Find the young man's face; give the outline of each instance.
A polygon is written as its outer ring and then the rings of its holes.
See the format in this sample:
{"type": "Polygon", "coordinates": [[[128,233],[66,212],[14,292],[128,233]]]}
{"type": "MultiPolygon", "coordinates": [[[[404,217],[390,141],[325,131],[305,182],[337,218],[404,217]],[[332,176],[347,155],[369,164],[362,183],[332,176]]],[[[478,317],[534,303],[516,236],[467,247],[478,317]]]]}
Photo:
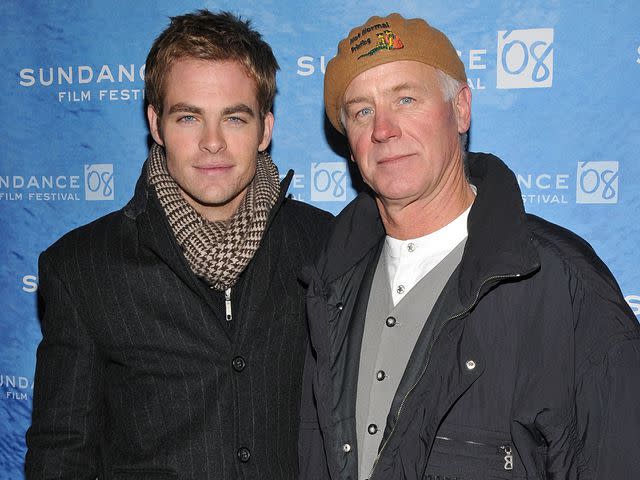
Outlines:
{"type": "Polygon", "coordinates": [[[228,219],[237,210],[255,173],[257,152],[266,149],[270,142],[274,120],[271,112],[266,115],[264,121],[260,120],[255,82],[247,75],[243,67],[236,61],[209,61],[191,58],[182,58],[172,65],[165,79],[165,93],[162,117],[149,105],[147,112],[151,133],[155,141],[165,148],[169,173],[177,183],[186,201],[201,215],[211,221],[228,219]]]}

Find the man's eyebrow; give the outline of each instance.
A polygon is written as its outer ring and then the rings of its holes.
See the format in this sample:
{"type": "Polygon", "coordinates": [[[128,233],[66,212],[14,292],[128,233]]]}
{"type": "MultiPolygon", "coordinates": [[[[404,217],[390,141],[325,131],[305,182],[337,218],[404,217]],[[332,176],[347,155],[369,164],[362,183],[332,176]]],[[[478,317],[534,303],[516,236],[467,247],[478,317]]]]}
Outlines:
{"type": "MultiPolygon", "coordinates": [[[[169,114],[180,113],[184,113],[203,114],[203,109],[194,105],[182,102],[170,106],[169,114]]],[[[253,109],[244,103],[240,103],[223,108],[222,115],[228,115],[240,113],[244,113],[254,118],[256,115],[253,109]]]]}
{"type": "Polygon", "coordinates": [[[256,115],[253,109],[247,105],[243,103],[239,103],[225,108],[222,113],[225,115],[230,115],[238,113],[244,113],[254,118],[256,115]]]}
{"type": "Polygon", "coordinates": [[[360,97],[355,97],[349,100],[344,103],[344,108],[347,108],[352,105],[366,102],[369,100],[370,102],[370,97],[362,96],[358,96],[360,97]]]}
{"type": "Polygon", "coordinates": [[[189,113],[202,114],[203,110],[200,108],[193,105],[181,102],[176,104],[172,105],[169,110],[169,115],[176,113],[189,113]]]}

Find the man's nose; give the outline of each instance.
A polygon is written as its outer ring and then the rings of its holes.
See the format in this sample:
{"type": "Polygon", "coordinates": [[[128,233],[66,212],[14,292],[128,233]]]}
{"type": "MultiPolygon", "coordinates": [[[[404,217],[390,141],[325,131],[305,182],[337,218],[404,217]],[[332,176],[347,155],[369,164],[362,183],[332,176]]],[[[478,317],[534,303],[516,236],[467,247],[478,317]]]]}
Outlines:
{"type": "Polygon", "coordinates": [[[226,143],[220,125],[216,124],[212,125],[206,123],[203,127],[202,134],[200,138],[199,146],[201,150],[214,154],[226,148],[226,143]]]}
{"type": "Polygon", "coordinates": [[[397,122],[397,118],[390,112],[380,109],[376,109],[371,137],[372,142],[377,143],[383,143],[395,138],[399,138],[401,135],[401,130],[397,122]]]}

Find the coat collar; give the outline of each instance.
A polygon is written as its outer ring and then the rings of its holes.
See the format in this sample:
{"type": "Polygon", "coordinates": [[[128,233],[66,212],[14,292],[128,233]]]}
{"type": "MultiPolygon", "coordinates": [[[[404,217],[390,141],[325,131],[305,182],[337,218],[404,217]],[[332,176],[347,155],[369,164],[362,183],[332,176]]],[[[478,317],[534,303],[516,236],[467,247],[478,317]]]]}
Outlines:
{"type": "MultiPolygon", "coordinates": [[[[467,160],[471,183],[477,187],[477,196],[469,214],[468,225],[469,234],[461,263],[458,285],[461,305],[471,305],[476,300],[484,284],[491,284],[490,280],[525,275],[534,271],[539,267],[539,261],[531,240],[520,192],[515,176],[503,162],[493,155],[480,153],[468,153],[467,160]]],[[[319,264],[318,273],[328,283],[342,275],[355,265],[384,238],[385,232],[374,198],[369,192],[358,195],[336,218],[331,235],[319,264]]]]}
{"type": "Polygon", "coordinates": [[[466,305],[475,300],[469,297],[473,295],[479,296],[482,283],[489,283],[490,279],[515,278],[530,274],[539,269],[539,258],[531,239],[531,235],[523,205],[521,193],[514,174],[500,159],[490,154],[474,153],[468,156],[467,163],[471,183],[477,187],[477,196],[469,214],[468,225],[469,234],[460,266],[459,287],[462,302],[466,305]]]}
{"type": "MultiPolygon", "coordinates": [[[[148,249],[160,258],[192,291],[196,292],[209,306],[215,314],[217,306],[213,303],[213,297],[208,287],[191,270],[180,248],[175,239],[167,218],[152,188],[149,187],[147,179],[147,163],[146,161],[136,185],[134,196],[123,209],[125,216],[134,221],[137,228],[139,248],[148,249]]],[[[269,229],[275,216],[280,209],[286,198],[288,188],[293,176],[294,171],[290,169],[280,185],[280,194],[270,213],[265,232],[269,229]]],[[[229,328],[222,329],[229,337],[229,328]]]]}
{"type": "Polygon", "coordinates": [[[318,272],[322,278],[329,282],[345,273],[353,266],[359,263],[362,258],[374,248],[378,246],[385,233],[384,227],[374,198],[368,191],[359,194],[353,201],[349,203],[335,219],[329,238],[322,255],[321,260],[318,264],[320,268],[318,272]]]}

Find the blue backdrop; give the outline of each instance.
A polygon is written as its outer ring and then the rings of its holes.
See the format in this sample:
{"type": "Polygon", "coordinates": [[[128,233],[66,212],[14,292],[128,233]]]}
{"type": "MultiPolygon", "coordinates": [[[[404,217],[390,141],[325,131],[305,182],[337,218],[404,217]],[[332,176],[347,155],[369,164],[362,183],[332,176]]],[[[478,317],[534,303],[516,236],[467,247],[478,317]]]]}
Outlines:
{"type": "Polygon", "coordinates": [[[5,119],[0,148],[0,219],[2,265],[0,278],[0,478],[22,478],[24,434],[30,422],[35,351],[41,336],[36,313],[37,255],[65,232],[126,204],[147,153],[148,132],[143,109],[144,60],[152,41],[168,23],[168,17],[199,8],[226,9],[252,19],[274,50],[281,67],[275,110],[276,122],[272,154],[282,174],[292,167],[296,172],[291,191],[296,197],[337,214],[355,194],[342,139],[334,135],[323,115],[322,86],[325,63],[335,54],[338,41],[352,28],[374,14],[384,15],[396,10],[408,17],[421,16],[450,36],[465,65],[474,97],[470,150],[496,153],[517,173],[527,210],[570,228],[588,240],[612,270],[635,314],[640,314],[640,274],[634,260],[640,227],[636,218],[640,207],[640,165],[635,156],[640,147],[640,29],[640,15],[636,0],[590,2],[550,1],[519,2],[502,0],[455,2],[445,0],[392,2],[356,1],[239,0],[211,2],[159,0],[151,1],[108,1],[40,2],[33,0],[5,0],[0,21],[0,50],[2,54],[0,116],[5,119]]]}

